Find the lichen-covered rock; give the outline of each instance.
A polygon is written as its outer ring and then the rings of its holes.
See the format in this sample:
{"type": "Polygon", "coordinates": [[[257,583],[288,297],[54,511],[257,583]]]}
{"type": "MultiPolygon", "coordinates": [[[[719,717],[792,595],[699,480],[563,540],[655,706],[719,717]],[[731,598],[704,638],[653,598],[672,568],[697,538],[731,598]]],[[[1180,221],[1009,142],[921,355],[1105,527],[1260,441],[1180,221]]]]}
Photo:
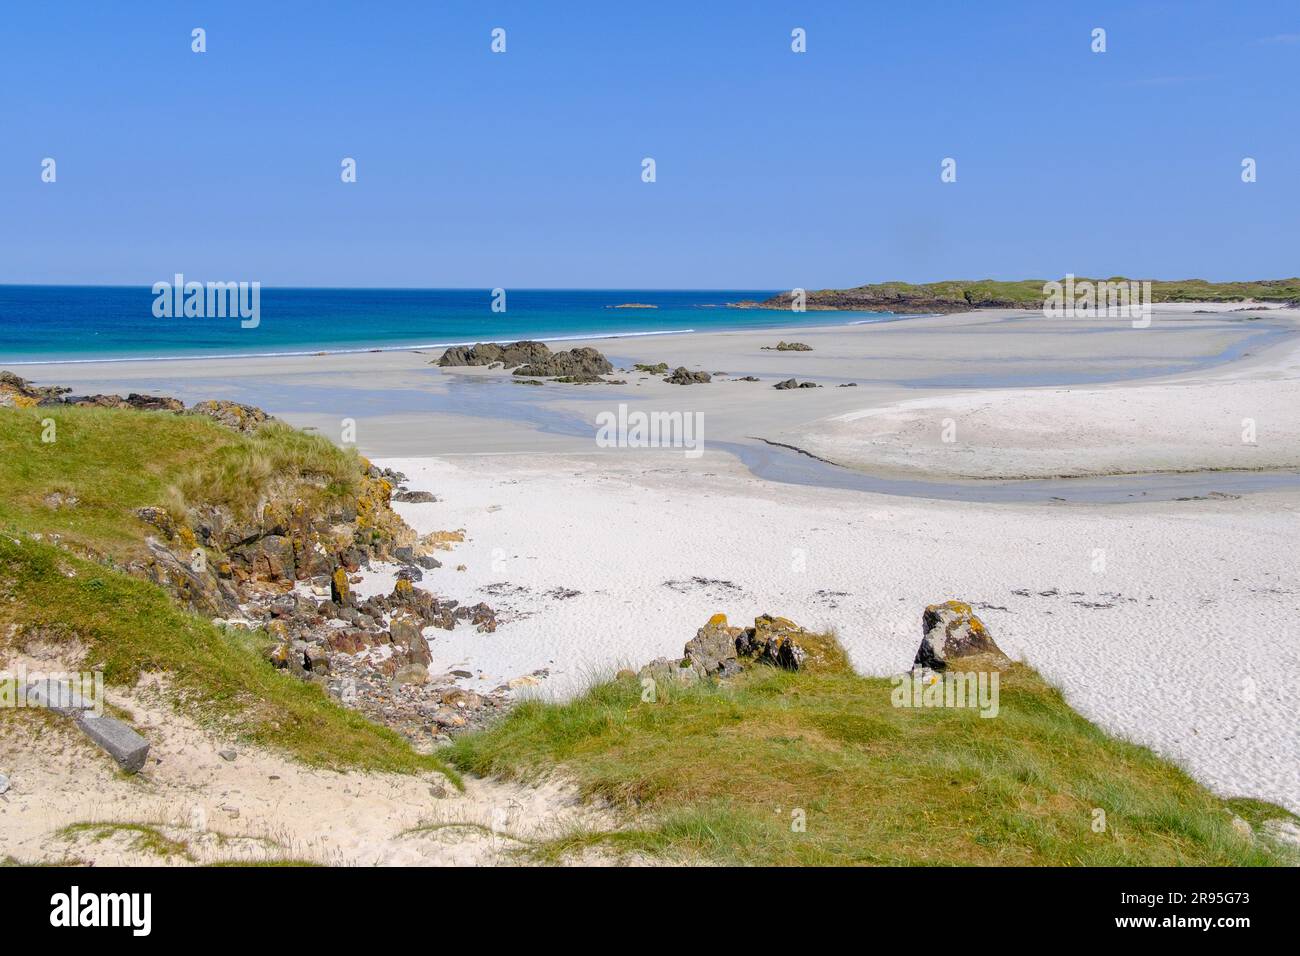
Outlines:
{"type": "Polygon", "coordinates": [[[701,679],[700,672],[684,659],[675,660],[666,658],[659,658],[643,666],[638,672],[637,676],[640,681],[650,679],[657,685],[665,686],[678,685],[687,686],[698,683],[701,679]]]}
{"type": "Polygon", "coordinates": [[[753,628],[746,629],[738,640],[738,649],[741,654],[752,658],[756,661],[789,670],[798,670],[803,667],[807,659],[807,654],[800,642],[800,637],[806,633],[802,627],[783,617],[764,615],[757,617],[753,628]]]}
{"type": "Polygon", "coordinates": [[[154,396],[135,393],[131,393],[125,398],[117,394],[68,397],[61,400],[65,403],[85,407],[95,407],[152,411],[165,411],[179,414],[184,411],[184,405],[180,400],[166,396],[154,396]]]}
{"type": "Polygon", "coordinates": [[[737,639],[742,633],[742,629],[728,626],[725,614],[715,614],[708,621],[684,647],[684,658],[701,677],[727,678],[740,673],[741,666],[737,659],[737,639]]]}
{"type": "Polygon", "coordinates": [[[913,667],[941,671],[948,669],[1004,669],[1012,663],[996,644],[987,628],[967,603],[951,600],[943,603],[928,606],[923,613],[923,638],[915,657],[913,667]]]}
{"type": "Polygon", "coordinates": [[[8,407],[27,408],[42,405],[59,404],[62,396],[71,390],[65,387],[35,387],[26,380],[8,371],[0,371],[0,407],[8,407]]]}
{"type": "Polygon", "coordinates": [[[431,660],[431,654],[427,641],[423,635],[424,622],[417,614],[405,609],[394,612],[389,624],[389,630],[394,644],[406,650],[408,659],[412,663],[427,665],[431,660]]]}
{"type": "Polygon", "coordinates": [[[208,400],[196,403],[189,410],[191,414],[202,415],[211,418],[220,424],[240,432],[251,432],[262,424],[275,419],[260,408],[224,400],[208,400]]]}
{"type": "Polygon", "coordinates": [[[164,508],[153,506],[148,506],[134,510],[137,517],[156,528],[168,539],[174,538],[176,534],[176,524],[170,513],[164,508]]]}
{"type": "Polygon", "coordinates": [[[330,598],[334,603],[343,606],[351,603],[351,593],[346,571],[341,567],[335,569],[330,578],[331,593],[330,598]]]}
{"type": "Polygon", "coordinates": [[[228,582],[221,580],[210,566],[187,564],[157,539],[152,536],[145,538],[149,556],[146,561],[134,563],[129,569],[166,588],[181,602],[204,616],[226,616],[238,612],[239,596],[228,582]]]}

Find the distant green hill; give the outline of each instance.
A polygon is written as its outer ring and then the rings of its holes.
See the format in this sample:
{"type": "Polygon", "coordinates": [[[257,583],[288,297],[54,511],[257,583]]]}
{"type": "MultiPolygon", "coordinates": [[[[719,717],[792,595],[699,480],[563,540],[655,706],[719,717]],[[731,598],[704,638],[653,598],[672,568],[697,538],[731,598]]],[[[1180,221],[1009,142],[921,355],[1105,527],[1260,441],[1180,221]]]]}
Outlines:
{"type": "MultiPolygon", "coordinates": [[[[1006,281],[986,280],[955,280],[919,284],[896,282],[870,284],[848,289],[809,290],[806,294],[806,308],[812,310],[890,311],[897,312],[957,312],[980,308],[1041,308],[1045,299],[1043,288],[1048,280],[1036,279],[1006,281]]],[[[1177,280],[1133,280],[1123,277],[1100,279],[1076,277],[1075,282],[1111,282],[1150,281],[1152,302],[1230,302],[1250,300],[1273,302],[1300,302],[1300,278],[1217,283],[1199,279],[1177,280]]],[[[783,293],[764,301],[734,303],[736,307],[776,309],[791,309],[792,293],[783,293]]]]}

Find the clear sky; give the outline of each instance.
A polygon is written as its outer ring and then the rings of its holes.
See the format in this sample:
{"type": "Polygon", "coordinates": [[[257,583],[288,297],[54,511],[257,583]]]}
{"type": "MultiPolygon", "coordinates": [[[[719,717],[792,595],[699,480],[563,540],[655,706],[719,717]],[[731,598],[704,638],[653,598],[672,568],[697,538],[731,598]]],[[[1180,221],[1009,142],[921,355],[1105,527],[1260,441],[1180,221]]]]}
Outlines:
{"type": "Polygon", "coordinates": [[[381,2],[9,2],[0,30],[0,282],[149,283],[173,276],[282,285],[445,287],[749,288],[840,287],[880,280],[1124,274],[1158,278],[1265,278],[1300,274],[1300,2],[870,2],[381,2]],[[356,158],[358,182],[340,182],[342,158],[356,158]],[[191,52],[192,28],[207,29],[207,53],[191,52]],[[506,54],[490,52],[492,28],[506,29],[506,54]],[[1258,182],[1241,182],[1242,158],[1256,159],[1258,182]],[[957,160],[957,182],[939,181],[943,158],[957,160]],[[791,52],[793,28],[807,30],[807,53],[791,52]],[[1093,27],[1106,29],[1107,52],[1091,52],[1093,27]],[[641,182],[642,158],[656,160],[657,182],[641,182]],[[56,183],[41,182],[43,158],[56,159],[56,183]]]}

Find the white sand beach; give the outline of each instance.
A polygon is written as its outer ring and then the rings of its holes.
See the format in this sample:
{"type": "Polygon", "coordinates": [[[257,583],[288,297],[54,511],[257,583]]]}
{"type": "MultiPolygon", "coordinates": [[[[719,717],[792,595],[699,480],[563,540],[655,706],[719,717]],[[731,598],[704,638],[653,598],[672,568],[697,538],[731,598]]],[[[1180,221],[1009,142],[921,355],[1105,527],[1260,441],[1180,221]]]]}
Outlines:
{"type": "MultiPolygon", "coordinates": [[[[436,353],[412,352],[32,367],[30,377],[84,391],[148,391],[249,401],[337,440],[343,418],[356,422],[357,448],[442,500],[397,507],[418,531],[465,529],[466,537],[420,585],[444,596],[495,606],[503,623],[494,633],[430,631],[435,670],[469,669],[473,686],[491,686],[544,669],[549,675],[520,692],[566,696],[620,667],[675,653],[715,611],[741,623],[764,611],[837,632],[863,674],[888,675],[908,669],[920,638],[922,607],[951,597],[972,602],[1002,647],[1062,687],[1072,705],[1105,728],[1171,757],[1220,794],[1260,797],[1300,810],[1300,575],[1293,550],[1300,533],[1300,311],[1233,306],[1158,308],[1150,329],[1134,329],[1127,320],[1049,320],[1036,313],[993,311],[888,322],[589,342],[609,356],[625,384],[520,386],[503,370],[436,368],[436,353]],[[829,487],[764,480],[746,467],[728,447],[767,448],[758,439],[790,445],[862,474],[985,485],[992,479],[1196,472],[1187,494],[1133,492],[1122,505],[1064,501],[963,502],[829,487]],[[596,448],[594,418],[622,403],[634,409],[702,414],[705,452],[692,459],[680,449],[596,448]],[[706,384],[679,386],[630,370],[639,361],[722,373],[706,384]],[[1256,470],[1283,473],[1274,488],[1235,496],[1231,476],[1256,470]],[[824,387],[776,391],[773,383],[792,376],[824,387]],[[781,340],[807,343],[806,353],[766,350],[781,340]],[[955,441],[943,442],[945,419],[955,427],[955,441]]],[[[361,592],[391,588],[391,568],[368,573],[361,592]]]]}

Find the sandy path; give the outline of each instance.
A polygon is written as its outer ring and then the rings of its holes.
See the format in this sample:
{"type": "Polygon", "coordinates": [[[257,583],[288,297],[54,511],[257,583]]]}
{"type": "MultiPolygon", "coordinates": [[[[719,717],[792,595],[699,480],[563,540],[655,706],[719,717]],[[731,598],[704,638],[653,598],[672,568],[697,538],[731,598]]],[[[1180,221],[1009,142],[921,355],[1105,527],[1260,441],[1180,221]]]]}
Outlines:
{"type": "MultiPolygon", "coordinates": [[[[92,865],[157,865],[290,859],[337,865],[510,865],[520,862],[515,838],[539,839],[581,828],[607,828],[614,823],[609,812],[579,803],[571,789],[554,782],[535,787],[468,778],[462,793],[439,774],[341,773],[308,768],[275,753],[213,738],[161,700],[156,689],[145,685],[129,694],[109,692],[110,702],[129,711],[133,725],[152,743],[148,764],[137,776],[127,777],[64,719],[43,713],[7,711],[0,721],[0,768],[10,779],[11,789],[0,798],[0,857],[24,862],[77,860],[92,865]],[[145,823],[185,847],[185,853],[157,854],[137,845],[136,833],[112,831],[65,836],[58,832],[69,825],[100,822],[145,823]],[[454,824],[434,832],[404,832],[431,823],[454,824]],[[238,753],[233,761],[220,756],[228,748],[238,753]]],[[[609,862],[592,853],[574,862],[609,862]]]]}

